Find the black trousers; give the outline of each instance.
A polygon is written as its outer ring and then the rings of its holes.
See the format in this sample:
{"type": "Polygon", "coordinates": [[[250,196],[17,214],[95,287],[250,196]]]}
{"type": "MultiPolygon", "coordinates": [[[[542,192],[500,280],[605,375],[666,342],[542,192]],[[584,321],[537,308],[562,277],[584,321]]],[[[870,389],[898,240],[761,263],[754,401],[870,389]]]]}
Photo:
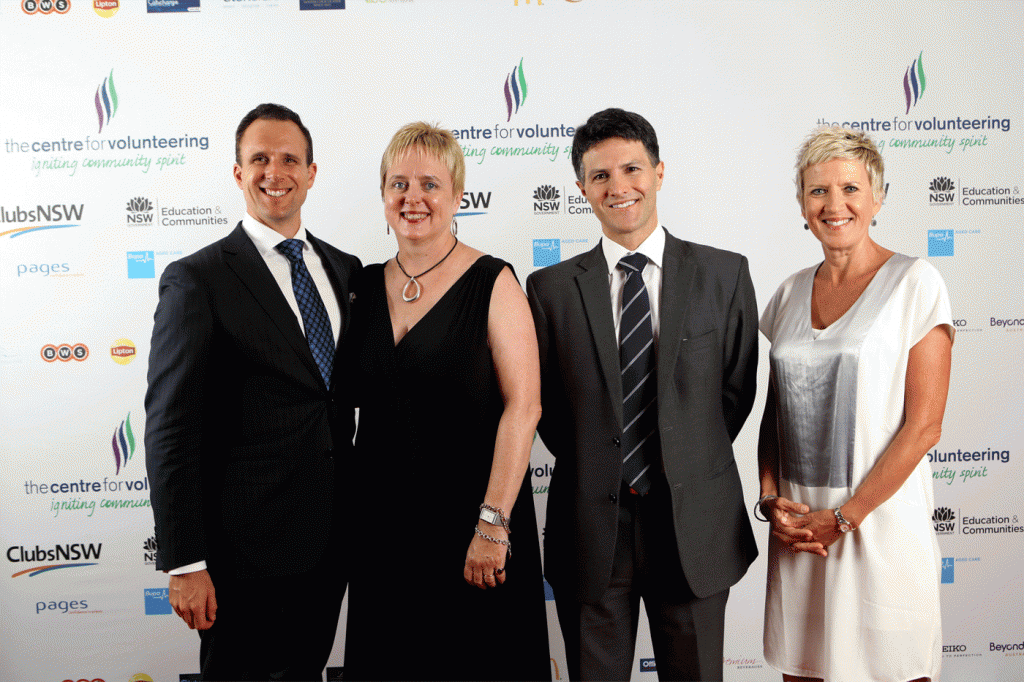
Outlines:
{"type": "Polygon", "coordinates": [[[323,681],[322,674],[333,647],[341,604],[347,583],[337,565],[327,558],[332,554],[329,550],[317,567],[307,573],[282,577],[231,579],[211,573],[218,605],[215,624],[208,630],[199,632],[201,641],[200,654],[202,681],[249,681],[286,680],[296,682],[323,681]]]}
{"type": "Polygon", "coordinates": [[[729,589],[705,598],[697,598],[690,589],[679,561],[667,482],[660,476],[648,494],[641,497],[624,490],[621,496],[617,540],[610,586],[597,604],[583,604],[555,590],[556,606],[565,643],[570,680],[629,680],[632,673],[641,597],[648,617],[659,680],[722,680],[725,609],[729,589]]]}

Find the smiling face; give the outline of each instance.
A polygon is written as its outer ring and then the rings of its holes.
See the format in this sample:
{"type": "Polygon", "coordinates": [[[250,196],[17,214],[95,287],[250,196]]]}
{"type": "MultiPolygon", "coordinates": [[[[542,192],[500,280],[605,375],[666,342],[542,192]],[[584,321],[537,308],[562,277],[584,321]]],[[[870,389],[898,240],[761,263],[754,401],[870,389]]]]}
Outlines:
{"type": "Polygon", "coordinates": [[[293,122],[258,118],[244,132],[239,145],[241,163],[234,164],[234,176],[245,197],[247,211],[252,217],[290,239],[298,231],[301,222],[300,211],[308,189],[313,186],[316,173],[316,163],[306,164],[307,143],[299,127],[293,122]]]}
{"type": "Polygon", "coordinates": [[[461,194],[456,195],[451,175],[446,166],[441,160],[419,147],[414,147],[399,156],[385,174],[383,197],[386,221],[399,237],[414,240],[436,237],[449,229],[461,202],[461,194]]]}
{"type": "Polygon", "coordinates": [[[576,182],[601,223],[604,235],[628,249],[635,250],[658,226],[656,196],[662,185],[664,169],[663,161],[653,166],[642,141],[617,138],[607,139],[593,146],[582,155],[583,180],[576,182]]]}
{"type": "Polygon", "coordinates": [[[852,250],[867,242],[870,223],[881,207],[881,201],[874,198],[868,172],[863,163],[854,159],[835,158],[828,161],[810,166],[803,171],[803,215],[810,229],[826,249],[852,250]]]}

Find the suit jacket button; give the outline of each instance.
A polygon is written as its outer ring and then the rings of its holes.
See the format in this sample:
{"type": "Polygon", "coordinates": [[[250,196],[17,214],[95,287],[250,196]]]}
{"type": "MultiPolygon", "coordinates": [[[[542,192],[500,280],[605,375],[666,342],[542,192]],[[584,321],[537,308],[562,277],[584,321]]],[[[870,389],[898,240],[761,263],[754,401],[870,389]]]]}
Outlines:
{"type": "Polygon", "coordinates": [[[613,493],[608,495],[609,501],[615,503],[613,502],[617,502],[617,495],[613,493]]]}
{"type": "Polygon", "coordinates": [[[616,447],[620,447],[621,446],[621,442],[619,438],[615,437],[614,439],[613,437],[613,443],[616,447]]]}
{"type": "Polygon", "coordinates": [[[333,458],[333,447],[328,447],[326,450],[325,454],[326,458],[331,459],[333,458]]]}

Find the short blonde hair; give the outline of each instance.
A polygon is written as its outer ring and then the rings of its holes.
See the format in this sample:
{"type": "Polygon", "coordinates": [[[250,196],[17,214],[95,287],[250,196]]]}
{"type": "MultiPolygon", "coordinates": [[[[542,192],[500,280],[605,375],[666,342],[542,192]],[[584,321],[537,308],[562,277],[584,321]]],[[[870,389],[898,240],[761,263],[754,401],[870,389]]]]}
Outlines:
{"type": "Polygon", "coordinates": [[[392,138],[382,157],[380,172],[382,197],[384,190],[387,172],[398,158],[412,148],[420,148],[429,154],[434,156],[444,163],[451,176],[453,183],[453,194],[460,198],[464,190],[465,178],[465,164],[463,152],[457,140],[449,130],[420,121],[408,124],[399,129],[392,138]]]}
{"type": "Polygon", "coordinates": [[[879,201],[884,200],[884,162],[875,144],[867,134],[861,131],[840,126],[823,126],[813,131],[804,142],[798,153],[796,168],[797,201],[803,206],[803,172],[811,166],[838,158],[854,159],[864,164],[871,184],[874,200],[879,201]]]}

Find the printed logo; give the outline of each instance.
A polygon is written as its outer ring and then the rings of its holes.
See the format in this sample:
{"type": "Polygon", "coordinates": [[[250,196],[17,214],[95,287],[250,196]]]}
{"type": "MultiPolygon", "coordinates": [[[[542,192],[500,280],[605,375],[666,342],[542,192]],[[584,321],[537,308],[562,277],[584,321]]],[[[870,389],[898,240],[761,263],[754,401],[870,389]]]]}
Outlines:
{"type": "Polygon", "coordinates": [[[345,0],[300,0],[299,10],[328,10],[345,9],[345,0]]]}
{"type": "Polygon", "coordinates": [[[12,563],[23,563],[50,562],[45,565],[36,566],[18,571],[12,574],[12,578],[23,576],[33,577],[50,571],[96,565],[100,558],[102,543],[94,544],[75,543],[71,544],[56,545],[52,548],[41,548],[38,544],[31,548],[20,546],[10,546],[6,553],[7,560],[12,563]],[[65,563],[52,563],[61,561],[65,563]]]}
{"type": "Polygon", "coordinates": [[[650,672],[656,672],[656,660],[653,658],[641,658],[639,661],[639,669],[641,673],[650,672]]]}
{"type": "Polygon", "coordinates": [[[926,80],[922,61],[923,50],[917,59],[913,61],[907,69],[903,78],[903,85],[906,101],[906,109],[905,113],[908,114],[911,107],[916,105],[924,93],[926,80]]]}
{"type": "Polygon", "coordinates": [[[552,239],[533,239],[533,263],[534,267],[543,267],[559,263],[561,259],[560,252],[560,239],[556,238],[552,239]]]}
{"type": "Polygon", "coordinates": [[[42,347],[40,354],[43,360],[49,363],[52,363],[58,360],[65,363],[73,360],[81,362],[87,359],[89,355],[89,348],[84,344],[80,343],[72,345],[67,343],[58,345],[47,344],[42,347]]]}
{"type": "Polygon", "coordinates": [[[93,0],[93,8],[97,15],[104,18],[110,18],[119,10],[119,0],[93,0]]]}
{"type": "Polygon", "coordinates": [[[98,117],[99,125],[98,133],[102,131],[105,122],[109,125],[111,117],[116,114],[118,106],[118,99],[112,76],[112,68],[110,73],[98,87],[94,98],[94,102],[98,117]]]}
{"type": "Polygon", "coordinates": [[[159,588],[144,589],[144,607],[145,615],[168,615],[174,612],[169,601],[169,591],[167,587],[159,588]]]}
{"type": "Polygon", "coordinates": [[[26,210],[17,205],[12,209],[8,210],[0,205],[0,223],[51,222],[63,224],[33,225],[0,231],[0,237],[7,236],[14,238],[32,232],[45,230],[78,227],[77,223],[73,224],[65,223],[70,220],[82,220],[84,209],[84,204],[73,205],[61,204],[53,204],[49,205],[37,205],[34,209],[26,210]]]}
{"type": "Polygon", "coordinates": [[[121,468],[126,467],[127,463],[134,454],[136,447],[136,443],[130,421],[130,411],[126,418],[114,432],[112,440],[112,447],[115,460],[115,475],[119,475],[121,468]]]}
{"type": "Polygon", "coordinates": [[[937,507],[933,513],[932,518],[936,534],[941,535],[949,535],[954,533],[955,529],[955,522],[956,516],[954,512],[947,507],[937,507]]]}
{"type": "Polygon", "coordinates": [[[90,611],[87,601],[83,599],[79,600],[41,601],[36,603],[36,614],[57,612],[65,614],[98,613],[96,610],[90,611]]]}
{"type": "Polygon", "coordinates": [[[157,542],[155,536],[152,536],[143,543],[144,557],[144,565],[151,565],[156,563],[157,552],[158,548],[157,542]]]}
{"type": "Polygon", "coordinates": [[[24,275],[42,275],[43,277],[54,276],[66,276],[71,270],[68,263],[44,263],[40,264],[33,263],[29,264],[17,264],[17,276],[20,277],[24,275]]]}
{"type": "Polygon", "coordinates": [[[1011,652],[1024,652],[1024,639],[1022,641],[1018,643],[1002,644],[990,642],[989,651],[992,652],[1005,652],[1007,656],[1013,655],[1014,656],[1022,655],[1019,653],[1008,653],[1011,652]]]}
{"type": "Polygon", "coordinates": [[[513,113],[518,113],[520,106],[525,103],[527,92],[527,84],[523,70],[523,59],[521,58],[519,65],[513,68],[512,72],[506,77],[504,85],[504,94],[507,110],[507,122],[509,122],[513,113]]]}
{"type": "Polygon", "coordinates": [[[200,11],[200,0],[147,0],[147,13],[196,12],[200,11]]]}
{"type": "Polygon", "coordinates": [[[129,279],[142,278],[155,278],[155,260],[153,251],[129,251],[127,254],[127,274],[129,279]]]}
{"type": "Polygon", "coordinates": [[[152,226],[154,215],[154,205],[148,198],[142,197],[135,197],[127,202],[127,221],[128,225],[143,226],[152,226]]]}
{"type": "Polygon", "coordinates": [[[954,230],[949,230],[928,230],[927,235],[929,257],[954,256],[954,230]]]}
{"type": "Polygon", "coordinates": [[[70,9],[70,0],[22,0],[21,5],[22,10],[29,15],[37,13],[42,14],[49,14],[53,13],[62,14],[66,14],[70,9]]]}
{"type": "Polygon", "coordinates": [[[941,567],[941,584],[954,584],[954,569],[955,563],[953,557],[943,557],[941,567]]]}
{"type": "Polygon", "coordinates": [[[460,210],[455,217],[459,217],[477,215],[486,215],[487,211],[475,210],[480,208],[487,209],[491,200],[491,192],[474,192],[464,191],[460,206],[460,210]],[[466,211],[470,208],[475,209],[472,211],[466,211]]]}
{"type": "Polygon", "coordinates": [[[154,682],[152,677],[145,673],[136,673],[130,678],[128,682],[154,682]]]}
{"type": "Polygon", "coordinates": [[[940,176],[932,180],[929,186],[930,193],[929,198],[930,205],[954,205],[956,196],[954,182],[949,178],[940,176]]]}
{"type": "Polygon", "coordinates": [[[135,344],[130,339],[122,338],[114,341],[110,349],[110,355],[112,360],[119,365],[128,365],[135,359],[137,351],[135,344]]]}
{"type": "Polygon", "coordinates": [[[535,215],[555,215],[560,213],[561,202],[559,201],[560,195],[558,189],[550,185],[542,185],[537,188],[533,194],[535,215]]]}

